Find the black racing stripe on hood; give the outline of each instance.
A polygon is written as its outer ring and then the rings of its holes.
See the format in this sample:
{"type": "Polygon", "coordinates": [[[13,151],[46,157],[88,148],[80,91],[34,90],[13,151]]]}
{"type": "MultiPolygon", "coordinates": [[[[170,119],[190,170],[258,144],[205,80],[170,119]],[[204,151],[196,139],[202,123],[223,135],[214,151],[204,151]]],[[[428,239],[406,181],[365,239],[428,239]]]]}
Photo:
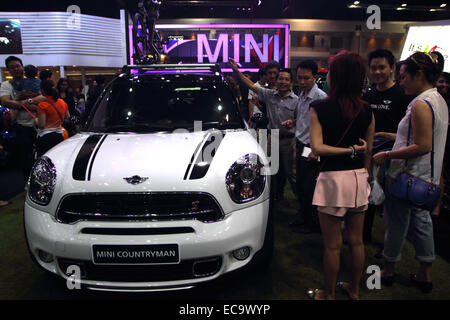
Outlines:
{"type": "Polygon", "coordinates": [[[197,158],[193,168],[189,180],[195,180],[202,179],[207,173],[214,158],[216,153],[222,142],[225,137],[225,134],[222,138],[218,144],[216,141],[218,134],[222,136],[223,132],[217,132],[211,135],[207,142],[203,145],[202,149],[197,158]],[[207,156],[204,160],[203,155],[205,155],[205,150],[213,143],[217,144],[210,154],[212,155],[206,155],[207,156]],[[198,165],[202,162],[202,165],[198,165]]]}
{"type": "Polygon", "coordinates": [[[74,180],[82,181],[86,180],[86,176],[89,160],[95,148],[103,135],[90,135],[86,140],[80,150],[75,161],[72,173],[72,176],[74,180]]]}
{"type": "Polygon", "coordinates": [[[102,145],[105,140],[107,136],[108,135],[104,135],[101,139],[99,143],[98,142],[98,146],[93,155],[92,160],[89,166],[88,175],[88,181],[92,180],[91,179],[91,174],[94,162],[97,154],[102,145]]]}
{"type": "Polygon", "coordinates": [[[194,158],[200,147],[204,144],[205,140],[208,135],[208,132],[203,138],[196,148],[192,156],[185,173],[183,180],[186,180],[191,167],[194,162],[194,158]]]}

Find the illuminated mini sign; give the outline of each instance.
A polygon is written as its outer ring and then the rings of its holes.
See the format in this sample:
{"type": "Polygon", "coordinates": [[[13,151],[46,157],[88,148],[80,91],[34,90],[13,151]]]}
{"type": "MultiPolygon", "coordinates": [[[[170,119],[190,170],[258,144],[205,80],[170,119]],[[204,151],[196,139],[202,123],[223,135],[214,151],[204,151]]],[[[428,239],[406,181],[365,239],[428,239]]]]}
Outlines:
{"type": "MultiPolygon", "coordinates": [[[[168,44],[163,47],[169,63],[218,63],[224,72],[232,72],[228,64],[229,58],[233,58],[240,66],[240,70],[256,72],[267,63],[273,60],[277,61],[287,69],[289,60],[289,25],[255,24],[178,24],[170,25],[164,24],[155,26],[164,39],[169,39],[168,44]],[[173,38],[174,30],[182,36],[173,38]]],[[[130,38],[132,34],[132,26],[130,26],[130,38]]],[[[133,48],[130,44],[130,53],[133,48]]]]}
{"type": "MultiPolygon", "coordinates": [[[[222,48],[223,58],[222,62],[228,62],[229,52],[229,38],[228,34],[220,34],[215,50],[213,54],[206,34],[197,34],[197,55],[199,63],[204,63],[204,48],[207,53],[208,63],[218,63],[218,57],[222,48]]],[[[251,50],[254,50],[260,62],[265,63],[269,62],[269,35],[264,33],[263,37],[262,50],[259,46],[252,34],[245,34],[245,43],[244,47],[245,51],[245,63],[251,63],[251,50]]],[[[240,62],[240,34],[235,34],[233,38],[234,58],[235,62],[240,62]]],[[[272,60],[279,61],[279,35],[273,35],[273,41],[275,48],[273,51],[273,55],[272,60]]]]}

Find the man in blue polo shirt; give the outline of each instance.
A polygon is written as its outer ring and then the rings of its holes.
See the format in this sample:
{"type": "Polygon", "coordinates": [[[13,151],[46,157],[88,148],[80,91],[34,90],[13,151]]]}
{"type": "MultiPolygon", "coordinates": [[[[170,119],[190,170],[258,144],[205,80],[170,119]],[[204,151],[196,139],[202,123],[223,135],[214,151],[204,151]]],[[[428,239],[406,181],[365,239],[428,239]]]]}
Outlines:
{"type": "Polygon", "coordinates": [[[283,197],[284,183],[286,179],[290,182],[292,190],[296,194],[295,169],[294,165],[295,149],[295,132],[294,128],[287,128],[281,125],[285,120],[294,119],[299,97],[292,92],[293,77],[290,69],[281,69],[276,80],[276,89],[261,88],[255,85],[251,80],[246,78],[238,69],[238,67],[234,60],[230,58],[229,61],[231,67],[246,86],[253,91],[258,94],[258,100],[266,104],[267,116],[269,121],[268,130],[279,130],[279,169],[275,178],[275,182],[274,186],[276,194],[276,198],[280,201],[283,197]]]}
{"type": "Polygon", "coordinates": [[[318,71],[318,66],[313,60],[306,60],[299,63],[297,67],[297,80],[300,91],[299,102],[296,111],[296,117],[281,124],[287,128],[291,128],[296,127],[296,148],[297,152],[296,159],[296,171],[297,193],[300,204],[300,218],[295,220],[290,224],[297,230],[303,233],[307,233],[319,230],[317,219],[317,214],[312,204],[312,200],[314,192],[316,179],[320,166],[318,157],[312,152],[310,146],[309,123],[309,110],[310,104],[314,101],[327,98],[327,94],[320,89],[315,82],[318,71]]]}

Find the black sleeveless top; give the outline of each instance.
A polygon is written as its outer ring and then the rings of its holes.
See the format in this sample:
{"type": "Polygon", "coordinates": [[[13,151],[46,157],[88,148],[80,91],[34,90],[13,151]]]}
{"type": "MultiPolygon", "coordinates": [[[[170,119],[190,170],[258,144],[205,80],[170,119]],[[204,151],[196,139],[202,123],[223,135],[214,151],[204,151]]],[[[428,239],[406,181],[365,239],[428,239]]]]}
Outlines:
{"type": "MultiPolygon", "coordinates": [[[[364,105],[351,127],[344,138],[338,146],[336,145],[342,137],[344,133],[351,121],[345,120],[342,113],[339,103],[335,100],[329,99],[318,101],[312,103],[310,107],[314,108],[318,116],[318,119],[322,127],[323,143],[330,146],[346,148],[355,144],[359,144],[359,138],[365,139],[366,133],[372,119],[372,111],[369,105],[364,105]]],[[[364,154],[358,154],[356,158],[351,159],[349,155],[333,156],[322,156],[320,160],[322,164],[322,171],[338,171],[359,169],[364,167],[364,154]]]]}

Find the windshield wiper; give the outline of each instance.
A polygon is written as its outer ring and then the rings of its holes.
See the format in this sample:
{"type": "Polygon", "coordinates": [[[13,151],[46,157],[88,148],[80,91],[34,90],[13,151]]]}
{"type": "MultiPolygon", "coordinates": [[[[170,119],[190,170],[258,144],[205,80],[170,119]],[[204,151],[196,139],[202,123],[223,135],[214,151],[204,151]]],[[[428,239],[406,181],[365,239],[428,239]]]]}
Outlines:
{"type": "Polygon", "coordinates": [[[175,129],[174,127],[166,126],[151,125],[143,124],[127,124],[125,125],[115,125],[105,128],[104,132],[126,132],[124,131],[133,132],[154,132],[167,131],[171,131],[175,129]]]}

